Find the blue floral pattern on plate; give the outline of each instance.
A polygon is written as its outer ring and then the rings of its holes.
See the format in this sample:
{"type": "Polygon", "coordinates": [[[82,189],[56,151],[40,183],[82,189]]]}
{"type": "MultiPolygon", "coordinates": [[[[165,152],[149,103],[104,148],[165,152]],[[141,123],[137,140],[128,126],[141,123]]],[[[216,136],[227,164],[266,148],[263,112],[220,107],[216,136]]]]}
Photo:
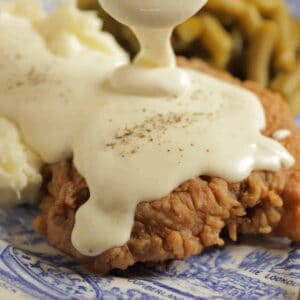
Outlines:
{"type": "MultiPolygon", "coordinates": [[[[300,244],[290,245],[287,241],[275,239],[261,240],[257,237],[243,241],[238,245],[229,244],[223,248],[214,248],[183,262],[173,261],[166,272],[158,266],[151,268],[146,268],[142,265],[138,265],[125,272],[121,272],[102,277],[91,274],[71,259],[60,253],[49,246],[45,238],[35,234],[32,229],[32,220],[39,211],[29,208],[21,207],[4,212],[0,210],[0,297],[3,290],[15,293],[25,299],[45,300],[64,299],[78,300],[85,299],[125,300],[138,299],[172,299],[176,300],[187,299],[273,299],[299,299],[300,281],[300,244]]],[[[300,0],[290,0],[294,13],[300,15],[300,0]]],[[[297,120],[300,127],[300,115],[297,120]]],[[[54,0],[47,0],[48,4],[54,0]]]]}

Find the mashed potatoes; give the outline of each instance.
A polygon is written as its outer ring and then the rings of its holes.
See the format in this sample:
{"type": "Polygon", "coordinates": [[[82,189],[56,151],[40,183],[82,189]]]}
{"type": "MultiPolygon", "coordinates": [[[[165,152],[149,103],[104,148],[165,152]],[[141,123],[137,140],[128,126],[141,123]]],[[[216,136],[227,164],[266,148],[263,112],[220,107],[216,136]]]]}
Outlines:
{"type": "Polygon", "coordinates": [[[16,205],[22,202],[32,202],[35,200],[39,190],[42,179],[39,171],[42,163],[41,160],[23,141],[19,131],[13,123],[2,118],[0,121],[0,198],[0,207],[6,207],[16,205]]]}
{"type": "Polygon", "coordinates": [[[46,15],[42,6],[42,1],[38,0],[27,0],[29,1],[18,0],[10,1],[0,0],[0,13],[7,13],[14,16],[26,18],[33,25],[33,29],[37,31],[42,36],[50,51],[54,54],[59,56],[68,57],[76,55],[86,54],[86,51],[95,52],[95,55],[105,55],[119,57],[127,57],[125,53],[117,43],[111,34],[101,31],[102,25],[101,19],[97,17],[95,12],[83,12],[76,8],[76,1],[71,0],[62,2],[62,4],[49,15],[46,15]]]}
{"type": "MultiPolygon", "coordinates": [[[[104,59],[108,56],[113,57],[123,57],[127,60],[127,56],[111,35],[100,30],[102,25],[101,22],[94,13],[80,11],[76,8],[75,1],[66,1],[49,15],[44,12],[41,0],[16,0],[12,1],[0,0],[0,16],[17,19],[22,18],[31,24],[33,30],[41,36],[50,52],[65,59],[71,57],[89,54],[104,59]]],[[[40,157],[33,152],[28,146],[24,144],[21,133],[17,127],[11,122],[0,117],[0,207],[7,207],[16,205],[25,202],[33,202],[37,197],[42,180],[40,169],[43,163],[40,157]]],[[[2,91],[0,97],[5,97],[5,91],[2,91]]]]}

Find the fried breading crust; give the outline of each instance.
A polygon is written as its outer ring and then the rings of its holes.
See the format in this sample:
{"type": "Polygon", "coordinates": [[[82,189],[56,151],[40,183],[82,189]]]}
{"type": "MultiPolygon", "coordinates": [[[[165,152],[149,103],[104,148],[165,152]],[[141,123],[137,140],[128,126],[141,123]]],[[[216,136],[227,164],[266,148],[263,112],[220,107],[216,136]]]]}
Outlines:
{"type": "Polygon", "coordinates": [[[156,201],[140,203],[136,208],[134,225],[132,229],[130,240],[125,245],[111,249],[96,257],[88,257],[81,254],[74,248],[71,242],[71,234],[74,224],[74,218],[76,211],[89,197],[89,191],[84,179],[76,170],[71,160],[44,167],[44,177],[48,194],[41,203],[41,214],[35,219],[34,226],[36,231],[47,236],[50,244],[88,266],[93,271],[103,274],[113,269],[124,269],[138,262],[148,262],[155,263],[173,259],[185,259],[200,252],[205,248],[215,245],[222,246],[224,242],[220,235],[222,231],[228,232],[229,237],[233,240],[237,240],[238,233],[249,234],[267,234],[274,233],[300,242],[300,137],[292,116],[287,106],[279,95],[272,93],[252,82],[242,83],[226,74],[213,70],[199,60],[186,60],[181,58],[177,60],[181,66],[197,69],[237,85],[241,85],[257,94],[263,104],[267,118],[267,127],[264,134],[270,137],[277,129],[284,128],[292,130],[292,135],[283,142],[284,146],[295,156],[297,162],[293,169],[276,172],[253,172],[245,181],[233,184],[229,184],[223,179],[204,176],[187,181],[165,197],[156,201]]]}

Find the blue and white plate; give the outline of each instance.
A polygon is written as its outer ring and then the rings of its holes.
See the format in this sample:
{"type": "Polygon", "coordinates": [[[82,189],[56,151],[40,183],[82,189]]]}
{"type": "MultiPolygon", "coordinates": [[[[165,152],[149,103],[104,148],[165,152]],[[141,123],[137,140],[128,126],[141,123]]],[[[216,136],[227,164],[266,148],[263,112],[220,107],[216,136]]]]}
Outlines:
{"type": "MultiPolygon", "coordinates": [[[[0,210],[0,299],[31,299],[38,300],[71,299],[75,300],[96,299],[112,300],[116,299],[172,299],[176,300],[185,299],[273,299],[298,299],[300,287],[300,245],[290,245],[287,241],[278,239],[265,240],[255,239],[242,241],[237,245],[230,244],[223,248],[217,248],[211,249],[184,262],[175,261],[170,264],[168,271],[162,271],[160,267],[148,268],[139,265],[125,272],[104,277],[92,275],[71,259],[63,255],[49,246],[44,238],[35,234],[32,229],[32,221],[38,211],[22,207],[4,212],[0,210]]],[[[293,12],[298,8],[300,13],[300,0],[288,1],[294,5],[293,12]]],[[[50,4],[58,0],[47,0],[50,4]]],[[[298,121],[300,127],[300,115],[298,121]]]]}

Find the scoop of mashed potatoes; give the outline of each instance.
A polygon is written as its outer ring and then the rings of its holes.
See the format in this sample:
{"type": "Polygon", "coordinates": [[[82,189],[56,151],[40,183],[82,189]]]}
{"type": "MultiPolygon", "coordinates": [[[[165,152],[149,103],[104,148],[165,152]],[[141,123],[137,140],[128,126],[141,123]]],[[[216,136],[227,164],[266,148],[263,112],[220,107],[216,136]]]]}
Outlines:
{"type": "MultiPolygon", "coordinates": [[[[46,14],[43,8],[43,1],[39,0],[0,0],[0,17],[5,15],[10,18],[23,19],[30,23],[34,32],[42,37],[49,51],[54,55],[67,59],[76,56],[79,60],[81,55],[95,55],[101,59],[106,59],[107,56],[124,61],[128,60],[127,55],[121,48],[114,39],[113,36],[100,30],[102,25],[95,13],[79,11],[76,6],[76,2],[71,0],[63,1],[61,5],[49,14],[46,14]]],[[[43,163],[40,157],[31,150],[24,142],[20,131],[15,124],[5,119],[0,118],[0,207],[8,207],[27,202],[31,203],[35,201],[39,192],[42,179],[40,169],[43,163]]],[[[5,97],[5,93],[1,93],[0,97],[5,97]]]]}

